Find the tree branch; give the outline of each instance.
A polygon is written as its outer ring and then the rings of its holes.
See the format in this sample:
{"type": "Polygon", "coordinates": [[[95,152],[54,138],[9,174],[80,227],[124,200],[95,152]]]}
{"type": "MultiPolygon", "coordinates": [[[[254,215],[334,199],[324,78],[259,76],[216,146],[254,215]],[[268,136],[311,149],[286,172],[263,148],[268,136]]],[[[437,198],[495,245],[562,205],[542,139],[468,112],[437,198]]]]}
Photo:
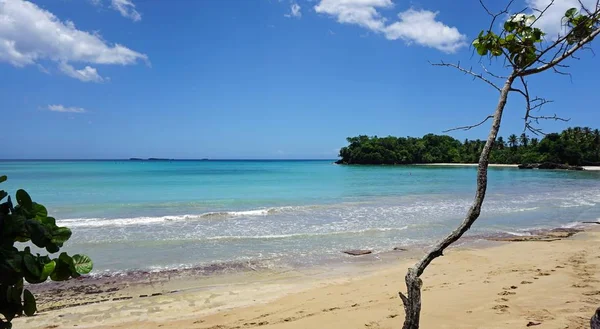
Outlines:
{"type": "Polygon", "coordinates": [[[538,67],[524,70],[518,73],[517,72],[518,76],[526,76],[539,73],[547,70],[554,67],[559,64],[564,60],[568,58],[578,50],[591,41],[600,33],[600,29],[595,29],[591,34],[580,41],[573,47],[566,51],[561,55],[549,62],[538,67]]]}
{"type": "Polygon", "coordinates": [[[485,118],[485,119],[478,123],[473,125],[457,127],[442,131],[445,133],[458,130],[469,130],[473,128],[477,127],[488,121],[490,119],[494,117],[493,115],[490,115],[485,118]]]}
{"type": "Polygon", "coordinates": [[[501,91],[501,88],[499,87],[491,81],[486,78],[481,74],[476,73],[469,69],[462,68],[458,62],[458,64],[448,63],[442,61],[439,63],[432,63],[430,62],[431,65],[436,66],[443,66],[455,68],[464,73],[470,75],[474,77],[474,79],[479,79],[483,81],[491,86],[498,91],[501,91]]]}
{"type": "Polygon", "coordinates": [[[482,64],[480,64],[486,73],[493,77],[499,79],[503,79],[505,80],[509,77],[505,76],[501,76],[497,75],[492,72],[491,72],[482,64]]]}
{"type": "Polygon", "coordinates": [[[534,126],[533,123],[539,124],[539,120],[550,120],[568,122],[570,119],[559,117],[555,114],[551,117],[547,116],[534,116],[531,112],[535,110],[540,110],[545,104],[553,102],[544,98],[536,97],[531,100],[527,82],[526,82],[524,77],[520,76],[517,78],[519,78],[523,86],[523,90],[515,88],[511,88],[510,91],[515,91],[521,94],[525,98],[526,106],[526,113],[524,119],[524,131],[528,130],[536,135],[540,134],[544,134],[541,129],[534,126]]]}

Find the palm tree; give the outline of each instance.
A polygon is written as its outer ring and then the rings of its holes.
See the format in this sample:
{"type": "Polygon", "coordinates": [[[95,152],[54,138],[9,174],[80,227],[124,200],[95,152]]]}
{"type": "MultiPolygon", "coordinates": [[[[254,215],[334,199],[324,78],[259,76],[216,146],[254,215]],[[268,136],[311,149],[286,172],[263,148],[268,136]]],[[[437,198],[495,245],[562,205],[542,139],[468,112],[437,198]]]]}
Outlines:
{"type": "Polygon", "coordinates": [[[574,137],[574,141],[578,143],[582,142],[581,141],[582,133],[582,128],[580,127],[576,127],[573,129],[574,137]]]}
{"type": "Polygon", "coordinates": [[[600,133],[599,129],[595,129],[594,132],[594,137],[595,155],[595,162],[599,162],[600,160],[600,133]]]}
{"type": "Polygon", "coordinates": [[[520,139],[521,146],[526,147],[528,146],[529,140],[528,136],[524,133],[523,132],[520,136],[519,141],[520,139]]]}
{"type": "Polygon", "coordinates": [[[511,134],[508,138],[508,143],[511,148],[516,149],[518,145],[518,139],[516,135],[515,134],[511,134]]]}
{"type": "Polygon", "coordinates": [[[505,144],[504,140],[502,136],[500,136],[499,138],[498,136],[496,143],[497,149],[501,150],[504,149],[505,145],[505,144]]]}
{"type": "Polygon", "coordinates": [[[537,146],[539,142],[538,138],[531,138],[530,143],[531,146],[533,147],[537,147],[537,146]]]}

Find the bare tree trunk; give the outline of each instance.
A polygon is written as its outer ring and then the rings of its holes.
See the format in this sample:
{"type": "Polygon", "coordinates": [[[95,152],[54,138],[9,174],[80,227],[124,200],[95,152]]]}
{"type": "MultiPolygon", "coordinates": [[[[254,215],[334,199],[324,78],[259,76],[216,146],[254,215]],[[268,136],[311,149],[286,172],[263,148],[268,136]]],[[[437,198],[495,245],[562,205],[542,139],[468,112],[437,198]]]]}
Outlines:
{"type": "Polygon", "coordinates": [[[413,267],[409,269],[405,277],[407,292],[407,296],[401,293],[398,293],[404,304],[405,314],[406,314],[403,329],[418,329],[420,321],[421,299],[421,292],[422,282],[420,276],[428,265],[436,258],[443,255],[443,251],[449,246],[460,238],[472,225],[479,216],[484,199],[487,187],[487,171],[490,154],[499,130],[503,113],[511,87],[516,77],[514,72],[507,79],[503,87],[500,91],[500,96],[496,109],[494,113],[492,126],[486,142],[480,156],[477,173],[477,188],[475,197],[473,203],[461,225],[452,232],[445,238],[439,242],[413,267]]]}

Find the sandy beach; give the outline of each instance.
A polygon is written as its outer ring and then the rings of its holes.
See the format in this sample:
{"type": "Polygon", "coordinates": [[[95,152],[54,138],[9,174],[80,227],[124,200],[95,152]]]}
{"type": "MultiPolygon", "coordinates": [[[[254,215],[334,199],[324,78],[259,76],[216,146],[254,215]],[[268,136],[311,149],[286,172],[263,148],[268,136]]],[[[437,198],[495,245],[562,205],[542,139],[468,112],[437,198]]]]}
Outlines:
{"type": "MultiPolygon", "coordinates": [[[[54,304],[48,300],[40,304],[41,311],[35,318],[22,318],[15,321],[15,328],[185,328],[224,329],[260,327],[271,328],[400,328],[403,317],[402,304],[396,292],[404,289],[403,277],[406,269],[422,250],[390,252],[384,255],[368,255],[358,261],[333,268],[315,268],[308,270],[259,270],[240,273],[204,276],[174,276],[170,274],[131,281],[115,278],[96,282],[92,288],[81,289],[68,301],[87,300],[88,305],[49,310],[54,304]]],[[[422,328],[517,328],[531,326],[542,328],[588,328],[588,320],[600,303],[600,231],[593,228],[564,239],[552,237],[543,241],[494,242],[484,247],[472,245],[453,248],[431,265],[424,274],[422,328]]]]}

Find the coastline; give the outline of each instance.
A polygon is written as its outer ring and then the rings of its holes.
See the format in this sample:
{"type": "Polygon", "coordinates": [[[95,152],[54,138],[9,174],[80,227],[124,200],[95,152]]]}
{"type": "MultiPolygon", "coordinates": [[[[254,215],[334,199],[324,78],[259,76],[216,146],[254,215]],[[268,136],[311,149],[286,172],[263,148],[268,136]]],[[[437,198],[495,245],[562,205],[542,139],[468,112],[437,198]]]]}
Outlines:
{"type": "MultiPolygon", "coordinates": [[[[396,291],[404,289],[403,278],[405,271],[421,254],[420,249],[354,258],[360,260],[331,268],[326,266],[303,270],[294,269],[256,270],[218,275],[200,276],[196,273],[164,273],[158,276],[122,277],[107,277],[99,280],[90,288],[74,292],[67,298],[86,300],[80,306],[48,311],[51,302],[40,300],[40,314],[34,318],[19,318],[14,324],[20,328],[36,328],[57,325],[61,328],[146,328],[209,328],[229,329],[262,326],[269,328],[392,328],[401,325],[403,313],[396,291]],[[91,302],[89,298],[106,299],[107,294],[113,295],[103,302],[91,302]]],[[[424,276],[423,328],[456,328],[454,318],[461,317],[461,328],[506,328],[523,327],[530,322],[544,324],[543,328],[564,328],[568,325],[585,325],[600,302],[600,276],[596,270],[600,265],[596,246],[600,240],[600,230],[593,225],[573,237],[538,241],[504,242],[490,242],[483,245],[462,244],[449,250],[446,256],[436,259],[424,276]]],[[[71,288],[64,287],[62,292],[76,290],[81,282],[73,281],[71,288]]]]}
{"type": "MultiPolygon", "coordinates": [[[[431,163],[429,164],[416,164],[414,165],[421,166],[448,166],[467,167],[476,167],[479,165],[476,163],[431,163]]],[[[507,168],[518,168],[518,164],[489,164],[488,166],[490,167],[507,168]]]]}
{"type": "MultiPolygon", "coordinates": [[[[479,165],[476,163],[432,163],[430,164],[415,164],[413,165],[420,166],[447,166],[468,167],[475,167],[479,165]]],[[[518,164],[490,164],[487,166],[494,168],[518,168],[518,164]]],[[[600,166],[582,166],[582,168],[586,171],[600,171],[600,166]]]]}

